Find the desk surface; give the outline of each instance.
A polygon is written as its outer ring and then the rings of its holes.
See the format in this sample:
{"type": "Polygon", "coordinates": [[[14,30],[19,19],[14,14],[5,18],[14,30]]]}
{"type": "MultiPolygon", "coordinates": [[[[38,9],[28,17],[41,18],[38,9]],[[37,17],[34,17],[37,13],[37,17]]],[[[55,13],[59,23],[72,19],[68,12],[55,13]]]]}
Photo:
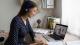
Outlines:
{"type": "MultiPolygon", "coordinates": [[[[80,41],[80,39],[78,37],[74,36],[75,35],[69,34],[69,33],[66,33],[64,40],[65,42],[80,41]]],[[[36,35],[39,39],[41,39],[45,44],[52,45],[54,44],[55,45],[59,44],[59,45],[61,44],[61,45],[63,45],[64,42],[60,41],[59,42],[55,42],[53,43],[53,42],[51,42],[50,43],[41,34],[36,34],[36,35]]],[[[46,29],[39,29],[39,30],[46,30],[46,29]]],[[[47,30],[48,30],[48,29],[47,30]]],[[[71,44],[71,43],[70,44],[71,44]]]]}
{"type": "Polygon", "coordinates": [[[36,34],[36,36],[37,38],[42,40],[45,44],[47,44],[47,40],[40,34],[36,34]]]}
{"type": "MultiPolygon", "coordinates": [[[[77,45],[77,44],[80,45],[80,39],[77,38],[78,38],[72,35],[66,34],[64,41],[67,43],[67,45],[77,45]],[[72,36],[70,37],[70,36],[72,36]],[[68,37],[67,36],[68,36],[68,37]],[[72,37],[72,38],[71,38],[72,37]],[[77,40],[76,40],[77,39],[77,40]],[[74,44],[73,44],[74,43],[74,44]]],[[[54,44],[54,45],[64,45],[65,43],[63,41],[57,41],[57,42],[56,41],[53,41],[53,42],[49,42],[41,34],[36,34],[36,35],[39,39],[41,39],[45,44],[52,45],[54,44]]]]}
{"type": "MultiPolygon", "coordinates": [[[[67,41],[73,41],[80,40],[80,38],[77,37],[69,33],[66,33],[64,40],[67,41]]],[[[45,31],[45,34],[48,33],[49,29],[45,29],[39,28],[33,28],[34,31],[44,33],[45,31]]]]}
{"type": "Polygon", "coordinates": [[[53,41],[49,42],[40,34],[36,34],[36,37],[42,40],[42,42],[49,45],[54,45],[52,44],[57,45],[60,44],[58,45],[63,45],[63,41],[53,41]]]}

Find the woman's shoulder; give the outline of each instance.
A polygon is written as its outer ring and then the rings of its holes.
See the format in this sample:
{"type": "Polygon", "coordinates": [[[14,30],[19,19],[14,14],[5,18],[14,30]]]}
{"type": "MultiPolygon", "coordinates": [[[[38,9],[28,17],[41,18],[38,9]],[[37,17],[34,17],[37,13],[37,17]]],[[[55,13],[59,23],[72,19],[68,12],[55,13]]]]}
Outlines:
{"type": "Polygon", "coordinates": [[[11,23],[11,25],[15,24],[16,26],[20,27],[21,25],[20,17],[19,16],[15,16],[12,20],[11,23]]]}
{"type": "Polygon", "coordinates": [[[16,22],[20,22],[20,17],[19,16],[15,16],[12,20],[13,23],[13,21],[16,22]]]}
{"type": "Polygon", "coordinates": [[[16,16],[12,19],[11,24],[16,24],[20,25],[21,24],[21,20],[19,16],[16,16]]]}
{"type": "Polygon", "coordinates": [[[19,20],[19,16],[15,16],[12,20],[16,20],[14,21],[19,20]]]}

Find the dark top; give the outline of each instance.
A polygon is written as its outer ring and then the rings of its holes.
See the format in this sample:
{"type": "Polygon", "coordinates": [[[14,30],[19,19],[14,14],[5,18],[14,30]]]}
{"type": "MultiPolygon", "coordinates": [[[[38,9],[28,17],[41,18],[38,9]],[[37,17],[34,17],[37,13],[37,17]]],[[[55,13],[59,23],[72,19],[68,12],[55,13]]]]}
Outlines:
{"type": "MultiPolygon", "coordinates": [[[[8,38],[4,44],[5,45],[25,45],[24,42],[24,38],[28,35],[30,35],[32,41],[34,41],[34,37],[35,35],[32,29],[28,20],[26,21],[26,25],[25,25],[20,16],[15,16],[12,20],[11,25],[10,23],[10,28],[9,37],[8,38]]],[[[28,41],[30,40],[27,40],[26,44],[28,41]]],[[[26,38],[28,39],[30,38],[26,38]]],[[[27,43],[26,45],[28,45],[27,43]]]]}

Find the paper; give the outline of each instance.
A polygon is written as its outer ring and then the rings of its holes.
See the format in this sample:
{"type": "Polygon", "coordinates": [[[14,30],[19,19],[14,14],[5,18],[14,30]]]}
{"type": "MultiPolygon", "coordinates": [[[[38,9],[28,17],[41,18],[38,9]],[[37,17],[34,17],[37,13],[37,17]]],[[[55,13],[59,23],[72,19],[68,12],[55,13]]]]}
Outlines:
{"type": "Polygon", "coordinates": [[[34,32],[44,34],[48,34],[49,32],[49,30],[45,29],[36,29],[38,28],[34,29],[34,32]]]}
{"type": "Polygon", "coordinates": [[[48,45],[63,45],[63,42],[61,41],[55,41],[51,42],[48,42],[48,45]]]}

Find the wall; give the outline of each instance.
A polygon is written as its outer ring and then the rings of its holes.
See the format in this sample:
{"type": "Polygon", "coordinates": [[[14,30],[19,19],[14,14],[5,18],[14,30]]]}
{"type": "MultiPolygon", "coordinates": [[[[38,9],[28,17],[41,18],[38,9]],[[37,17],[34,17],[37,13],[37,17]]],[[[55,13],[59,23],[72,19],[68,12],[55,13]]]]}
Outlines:
{"type": "Polygon", "coordinates": [[[52,9],[46,9],[41,7],[41,3],[42,5],[41,0],[35,0],[37,1],[33,0],[31,1],[34,1],[38,6],[39,12],[36,16],[32,17],[30,21],[32,26],[35,27],[37,27],[37,21],[36,23],[37,19],[40,19],[41,21],[41,26],[42,28],[46,28],[47,21],[47,17],[53,15],[54,14],[53,10],[54,12],[54,8],[52,9]]]}
{"type": "Polygon", "coordinates": [[[16,0],[0,0],[0,30],[9,30],[10,23],[12,18],[16,15],[17,15],[18,11],[19,11],[20,7],[18,4],[18,1],[16,0]]]}
{"type": "Polygon", "coordinates": [[[62,0],[62,24],[68,25],[69,27],[68,28],[68,32],[69,32],[78,36],[80,36],[80,0],[62,0]]]}
{"type": "Polygon", "coordinates": [[[39,14],[38,14],[34,17],[31,19],[31,25],[32,25],[36,27],[37,26],[36,22],[37,19],[41,19],[42,23],[41,27],[45,27],[44,28],[46,27],[47,17],[48,16],[52,16],[56,17],[61,18],[62,13],[61,9],[62,11],[62,7],[61,2],[63,1],[59,0],[54,0],[54,8],[44,9],[46,8],[41,8],[41,3],[42,5],[41,0],[35,0],[37,1],[33,0],[32,1],[36,2],[39,8],[39,14]],[[36,25],[36,26],[35,26],[35,25],[36,25]]]}
{"type": "MultiPolygon", "coordinates": [[[[6,30],[7,31],[8,30],[9,31],[10,28],[9,27],[10,27],[10,23],[13,17],[16,16],[20,9],[20,5],[18,4],[18,0],[0,0],[0,30],[6,30]]],[[[37,19],[41,19],[43,25],[42,26],[45,27],[46,23],[44,23],[44,22],[46,22],[47,16],[52,15],[53,10],[50,9],[50,10],[46,10],[46,9],[44,9],[45,11],[41,11],[39,12],[40,13],[30,19],[30,20],[32,27],[36,27],[35,23],[36,24],[36,21],[37,19]],[[47,12],[48,11],[48,13],[47,12]],[[43,22],[43,21],[45,21],[43,22]],[[43,23],[44,23],[44,24],[43,23]]],[[[40,9],[39,9],[40,10],[40,9]]]]}
{"type": "MultiPolygon", "coordinates": [[[[6,30],[6,31],[9,31],[10,28],[9,27],[10,27],[10,23],[13,17],[16,16],[20,9],[20,6],[18,2],[18,0],[0,0],[0,30],[6,30]]],[[[60,17],[61,14],[60,13],[62,11],[60,10],[61,8],[60,8],[61,7],[60,4],[61,4],[61,0],[58,0],[57,1],[55,0],[55,3],[56,3],[55,8],[52,9],[43,9],[43,8],[41,8],[41,0],[37,0],[35,1],[35,0],[32,0],[37,3],[38,6],[39,6],[39,13],[35,16],[30,19],[30,22],[32,27],[37,27],[37,24],[36,21],[37,19],[41,19],[41,27],[46,28],[47,16],[51,16],[51,15],[56,17],[60,17]],[[56,6],[57,5],[57,6],[56,6]],[[59,14],[60,14],[60,15],[59,14]]]]}
{"type": "Polygon", "coordinates": [[[54,13],[55,11],[54,16],[57,17],[61,18],[62,16],[62,0],[54,0],[55,6],[54,4],[55,9],[53,10],[55,10],[54,13]]]}

